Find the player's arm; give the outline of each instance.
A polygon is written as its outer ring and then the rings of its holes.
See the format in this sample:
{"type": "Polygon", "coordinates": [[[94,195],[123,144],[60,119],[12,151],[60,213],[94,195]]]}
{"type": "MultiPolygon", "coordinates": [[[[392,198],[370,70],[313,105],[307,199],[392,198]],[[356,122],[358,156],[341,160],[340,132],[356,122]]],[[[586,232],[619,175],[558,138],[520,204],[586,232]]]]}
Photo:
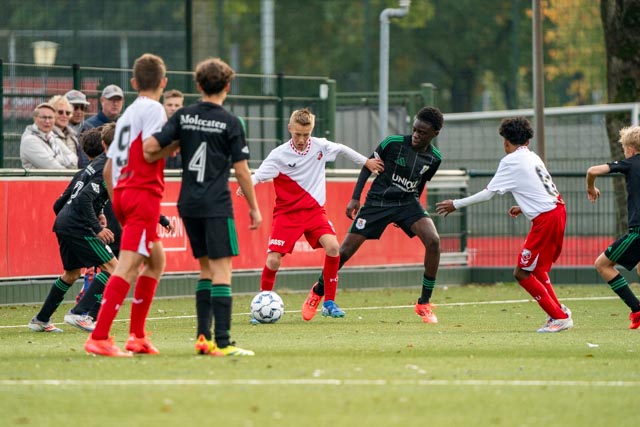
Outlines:
{"type": "Polygon", "coordinates": [[[596,177],[610,173],[611,169],[609,164],[602,164],[600,165],[592,166],[587,170],[586,179],[586,188],[588,199],[593,203],[599,198],[600,194],[600,190],[595,186],[596,177]]]}
{"type": "Polygon", "coordinates": [[[163,147],[155,136],[151,136],[143,141],[143,154],[145,159],[148,163],[152,163],[166,157],[174,154],[179,148],[179,140],[175,140],[163,147]]]}
{"type": "Polygon", "coordinates": [[[436,212],[441,215],[446,216],[450,213],[458,209],[490,200],[496,193],[485,188],[485,189],[463,199],[447,200],[436,203],[436,212]]]}
{"type": "Polygon", "coordinates": [[[376,151],[371,157],[368,158],[349,147],[343,144],[336,144],[339,148],[340,153],[349,159],[357,165],[363,167],[367,169],[372,173],[376,175],[384,171],[384,164],[376,151]]]}
{"type": "Polygon", "coordinates": [[[105,184],[106,189],[110,199],[113,200],[113,183],[112,179],[113,177],[112,162],[112,158],[107,158],[103,170],[103,177],[105,184]]]}
{"type": "Polygon", "coordinates": [[[250,229],[257,229],[260,225],[262,221],[262,216],[258,204],[254,189],[254,184],[252,180],[251,172],[248,166],[247,160],[241,160],[234,163],[233,167],[235,171],[235,176],[238,182],[240,188],[249,206],[249,213],[251,220],[250,229]]]}
{"type": "Polygon", "coordinates": [[[95,204],[98,198],[105,199],[105,190],[102,186],[101,177],[95,177],[101,179],[93,179],[85,185],[76,197],[75,203],[77,203],[79,208],[75,211],[79,217],[78,220],[92,229],[97,236],[106,244],[114,242],[114,235],[112,231],[102,225],[99,218],[100,212],[96,212],[95,208],[95,204]]]}

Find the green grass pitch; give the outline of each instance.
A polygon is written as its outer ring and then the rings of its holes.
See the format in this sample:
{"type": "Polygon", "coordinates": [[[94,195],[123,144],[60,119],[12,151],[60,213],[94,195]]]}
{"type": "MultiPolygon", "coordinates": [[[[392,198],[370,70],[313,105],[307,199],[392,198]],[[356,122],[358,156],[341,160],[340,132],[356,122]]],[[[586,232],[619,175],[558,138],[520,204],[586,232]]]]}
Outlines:
{"type": "MultiPolygon", "coordinates": [[[[311,322],[302,321],[299,309],[306,295],[277,289],[285,302],[285,316],[274,325],[249,325],[248,308],[252,295],[235,295],[232,336],[239,346],[256,351],[256,357],[224,358],[194,355],[195,336],[194,298],[156,299],[147,326],[161,355],[118,359],[89,356],[82,350],[86,334],[61,322],[68,305],[61,306],[52,319],[65,331],[60,334],[33,333],[25,327],[39,306],[0,306],[0,424],[4,426],[193,426],[395,426],[416,425],[439,426],[637,426],[638,411],[633,394],[640,388],[640,330],[628,330],[628,308],[605,286],[556,286],[560,299],[572,309],[575,325],[571,330],[554,334],[535,333],[545,320],[544,314],[520,287],[513,284],[437,287],[432,301],[437,305],[438,324],[425,324],[412,312],[419,288],[348,291],[339,291],[337,301],[348,315],[343,319],[322,318],[319,312],[311,322]]],[[[125,303],[113,330],[121,348],[128,333],[129,302],[125,303]]]]}

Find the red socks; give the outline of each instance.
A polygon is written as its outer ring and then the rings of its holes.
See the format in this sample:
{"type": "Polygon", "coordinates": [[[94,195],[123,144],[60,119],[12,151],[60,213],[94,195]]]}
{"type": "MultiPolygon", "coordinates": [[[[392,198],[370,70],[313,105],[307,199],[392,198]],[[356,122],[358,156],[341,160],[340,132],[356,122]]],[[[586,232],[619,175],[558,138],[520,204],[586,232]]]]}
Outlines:
{"type": "Polygon", "coordinates": [[[265,265],[262,272],[260,286],[260,291],[272,291],[274,287],[275,279],[278,270],[271,270],[265,265]]]}
{"type": "Polygon", "coordinates": [[[335,300],[338,284],[338,273],[340,261],[340,256],[331,257],[331,256],[326,255],[323,270],[323,275],[325,294],[324,292],[325,301],[333,301],[335,300]]]}
{"type": "Polygon", "coordinates": [[[131,314],[130,333],[134,333],[137,338],[145,338],[145,324],[157,287],[159,281],[154,278],[142,275],[138,277],[135,287],[133,300],[131,310],[131,314]]]}
{"type": "Polygon", "coordinates": [[[553,319],[564,319],[568,317],[567,314],[562,311],[560,304],[558,304],[554,298],[556,293],[553,293],[553,297],[548,293],[547,288],[532,274],[526,279],[519,281],[520,285],[531,295],[545,312],[553,319]]]}
{"type": "Polygon", "coordinates": [[[537,271],[533,273],[536,277],[543,285],[546,289],[550,297],[560,306],[561,304],[558,299],[556,295],[547,272],[537,271]]]}
{"type": "Polygon", "coordinates": [[[111,326],[129,291],[130,287],[129,283],[121,277],[112,275],[107,282],[103,296],[100,310],[98,316],[95,329],[91,335],[91,339],[104,340],[108,338],[111,326]]]}

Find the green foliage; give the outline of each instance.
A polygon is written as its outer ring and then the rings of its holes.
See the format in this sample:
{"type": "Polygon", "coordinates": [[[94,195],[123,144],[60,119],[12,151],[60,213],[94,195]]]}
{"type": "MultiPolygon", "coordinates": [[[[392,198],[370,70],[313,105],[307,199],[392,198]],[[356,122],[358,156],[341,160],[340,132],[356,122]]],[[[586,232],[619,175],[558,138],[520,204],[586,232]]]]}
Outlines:
{"type": "MultiPolygon", "coordinates": [[[[348,314],[343,320],[317,317],[310,322],[301,321],[299,310],[305,295],[278,290],[285,302],[285,316],[278,324],[253,326],[248,324],[248,306],[252,295],[236,295],[232,336],[240,346],[255,350],[254,358],[212,358],[193,354],[195,323],[192,298],[155,300],[147,326],[161,355],[116,359],[86,356],[81,347],[87,335],[67,326],[62,334],[31,333],[25,326],[38,308],[33,306],[0,307],[0,397],[3,403],[3,425],[68,425],[70,417],[90,425],[144,426],[212,423],[230,425],[324,425],[347,426],[357,424],[378,426],[415,424],[416,420],[426,420],[431,426],[512,425],[544,425],[549,427],[575,425],[634,425],[636,411],[629,399],[640,383],[637,372],[638,332],[628,330],[627,309],[606,286],[557,286],[558,297],[572,309],[576,327],[560,334],[539,334],[534,331],[543,324],[545,315],[519,286],[508,284],[492,286],[437,287],[434,296],[440,324],[426,325],[412,312],[418,289],[394,289],[338,292],[338,301],[348,314]]],[[[114,327],[116,342],[122,346],[128,330],[128,301],[114,327]]],[[[60,320],[68,306],[61,306],[53,319],[60,320]]]]}
{"type": "MultiPolygon", "coordinates": [[[[438,104],[443,111],[470,111],[482,109],[531,107],[531,2],[523,0],[494,0],[487,2],[472,0],[412,0],[408,17],[391,19],[390,91],[417,90],[422,83],[433,83],[438,89],[438,104]],[[487,93],[491,93],[491,102],[486,103],[487,93]]],[[[57,64],[79,63],[86,66],[120,67],[125,48],[127,66],[142,53],[149,51],[162,55],[170,69],[184,70],[186,58],[185,1],[169,0],[136,1],[74,0],[5,0],[0,28],[9,31],[34,31],[20,34],[16,41],[17,62],[32,62],[31,41],[44,37],[60,43],[57,64]],[[91,29],[104,32],[91,35],[91,29]]],[[[336,80],[340,92],[374,91],[378,88],[380,14],[385,8],[398,8],[398,0],[315,0],[302,3],[296,0],[278,0],[274,2],[276,72],[288,75],[328,76],[336,80]]],[[[590,0],[543,1],[545,15],[545,61],[547,81],[547,106],[590,103],[604,97],[604,45],[597,3],[590,0]]],[[[199,17],[199,25],[210,25],[216,29],[194,28],[194,36],[207,30],[198,58],[213,55],[234,60],[238,73],[261,73],[261,2],[257,0],[224,0],[207,2],[193,0],[193,13],[199,17]]],[[[0,35],[0,58],[7,59],[10,32],[0,35]]],[[[636,19],[630,5],[625,20],[636,19]]],[[[619,50],[629,55],[631,48],[619,50]]]]}

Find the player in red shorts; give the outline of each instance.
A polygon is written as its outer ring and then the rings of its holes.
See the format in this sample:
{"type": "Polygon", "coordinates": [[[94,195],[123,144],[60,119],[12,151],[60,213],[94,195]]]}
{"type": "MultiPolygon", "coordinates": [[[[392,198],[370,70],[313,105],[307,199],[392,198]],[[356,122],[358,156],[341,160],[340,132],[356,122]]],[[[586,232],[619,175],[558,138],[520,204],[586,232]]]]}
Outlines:
{"type": "Polygon", "coordinates": [[[489,200],[496,194],[511,192],[518,205],[509,208],[509,216],[516,217],[522,213],[533,223],[522,248],[514,274],[516,279],[548,315],[547,323],[537,332],[558,332],[571,328],[573,324],[570,310],[559,302],[548,275],[552,265],[558,258],[562,249],[566,220],[566,211],[564,202],[543,162],[538,155],[529,150],[528,146],[534,132],[528,120],[523,117],[503,119],[498,132],[504,139],[503,143],[506,154],[501,161],[495,175],[484,190],[463,199],[442,201],[436,204],[438,213],[445,216],[458,209],[489,200]]]}
{"type": "MultiPolygon", "coordinates": [[[[273,179],[276,196],[271,234],[269,242],[267,259],[262,273],[260,285],[261,292],[273,290],[276,275],[283,256],[293,251],[296,242],[303,234],[313,249],[323,247],[326,254],[323,271],[326,285],[325,302],[323,306],[323,315],[335,318],[346,316],[334,301],[338,283],[338,270],[340,261],[339,246],[334,228],[329,220],[325,209],[326,189],[325,166],[327,162],[335,160],[338,154],[344,155],[355,163],[377,174],[383,170],[382,161],[375,159],[368,159],[347,146],[324,139],[311,136],[315,123],[315,117],[307,108],[292,112],[288,126],[291,137],[289,141],[272,150],[252,176],[253,185],[273,179]]],[[[311,320],[315,312],[315,306],[312,314],[303,314],[304,320],[311,320]]]]}
{"type": "Polygon", "coordinates": [[[138,93],[138,97],[126,110],[117,122],[114,140],[107,153],[108,159],[104,169],[104,177],[113,202],[114,211],[123,228],[121,240],[120,259],[117,267],[107,283],[95,329],[84,345],[88,353],[106,356],[129,356],[133,353],[158,354],[158,350],[152,345],[145,331],[145,323],[157,286],[165,265],[164,251],[156,230],[164,187],[164,159],[148,163],[143,156],[143,141],[159,131],[167,119],[163,106],[158,102],[167,83],[166,68],[162,58],[151,54],[145,54],[135,60],[131,84],[138,93]],[[121,350],[109,335],[111,326],[132,285],[135,285],[130,322],[130,334],[125,347],[127,352],[121,350]]]}

